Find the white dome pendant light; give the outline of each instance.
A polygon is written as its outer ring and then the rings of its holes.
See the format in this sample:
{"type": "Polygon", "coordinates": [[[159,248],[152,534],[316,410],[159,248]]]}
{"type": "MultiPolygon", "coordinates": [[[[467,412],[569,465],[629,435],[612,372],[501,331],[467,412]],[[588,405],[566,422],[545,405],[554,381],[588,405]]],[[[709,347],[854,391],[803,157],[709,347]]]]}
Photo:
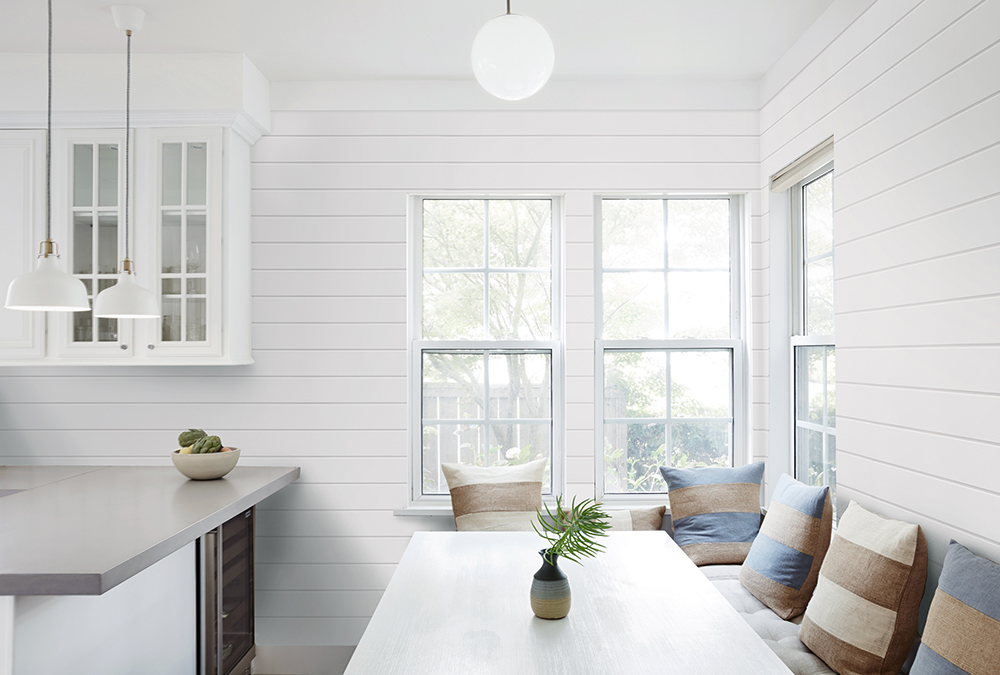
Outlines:
{"type": "Polygon", "coordinates": [[[125,256],[115,285],[100,292],[94,301],[94,316],[102,318],[157,318],[161,316],[158,300],[152,292],[139,286],[135,279],[129,254],[129,155],[130,139],[130,60],[132,31],[140,29],[146,12],[138,8],[126,6],[113,6],[112,11],[116,26],[120,29],[125,30],[127,41],[125,172],[125,256]]]}
{"type": "Polygon", "coordinates": [[[487,92],[499,98],[512,101],[525,99],[536,93],[546,84],[552,73],[554,62],[554,50],[552,41],[544,28],[532,18],[510,12],[510,0],[507,0],[507,13],[496,17],[485,24],[475,38],[472,49],[472,63],[475,77],[487,92]]]}
{"type": "Polygon", "coordinates": [[[36,269],[13,279],[8,288],[5,304],[5,308],[28,311],[86,311],[90,309],[86,288],[82,281],[62,270],[56,260],[59,256],[55,243],[51,238],[51,146],[52,80],[52,9],[50,0],[48,4],[48,102],[46,144],[46,238],[40,245],[36,269]]]}

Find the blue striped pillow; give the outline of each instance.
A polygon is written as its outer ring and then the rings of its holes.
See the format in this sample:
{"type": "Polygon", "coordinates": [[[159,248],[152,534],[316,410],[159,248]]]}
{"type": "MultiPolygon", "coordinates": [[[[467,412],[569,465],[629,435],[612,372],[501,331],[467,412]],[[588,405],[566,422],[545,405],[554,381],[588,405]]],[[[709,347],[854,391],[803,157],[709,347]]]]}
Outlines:
{"type": "Polygon", "coordinates": [[[782,475],[775,487],[766,517],[741,569],[740,576],[741,584],[783,619],[791,619],[803,613],[816,585],[823,559],[830,544],[832,531],[832,503],[828,486],[814,487],[807,486],[786,475],[782,475]]]}
{"type": "Polygon", "coordinates": [[[929,609],[926,625],[915,661],[910,671],[911,675],[995,675],[1000,669],[1000,565],[974,554],[957,542],[951,540],[936,591],[929,609]]]}
{"type": "Polygon", "coordinates": [[[743,562],[760,527],[760,490],[764,467],[763,461],[736,468],[705,468],[685,469],[669,467],[659,467],[667,484],[675,541],[697,565],[718,564],[739,564],[743,562]]]}

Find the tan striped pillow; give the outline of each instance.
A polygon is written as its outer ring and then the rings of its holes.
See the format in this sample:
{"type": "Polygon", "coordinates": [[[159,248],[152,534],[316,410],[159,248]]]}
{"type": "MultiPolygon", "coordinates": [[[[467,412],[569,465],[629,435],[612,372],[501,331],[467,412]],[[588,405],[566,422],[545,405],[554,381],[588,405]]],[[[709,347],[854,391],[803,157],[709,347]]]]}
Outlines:
{"type": "Polygon", "coordinates": [[[662,521],[666,511],[666,505],[655,507],[650,507],[627,510],[610,510],[606,511],[612,531],[637,531],[660,530],[662,526],[662,521]]]}
{"type": "Polygon", "coordinates": [[[799,634],[801,642],[840,675],[894,675],[899,672],[916,637],[918,613],[926,579],[927,563],[926,540],[919,526],[878,516],[852,501],[840,521],[835,535],[821,567],[817,586],[806,610],[799,634]]]}
{"type": "Polygon", "coordinates": [[[547,459],[540,459],[520,465],[501,467],[480,467],[449,463],[442,464],[442,472],[448,482],[457,531],[503,530],[508,531],[532,531],[531,523],[541,505],[541,491],[547,459]]]}

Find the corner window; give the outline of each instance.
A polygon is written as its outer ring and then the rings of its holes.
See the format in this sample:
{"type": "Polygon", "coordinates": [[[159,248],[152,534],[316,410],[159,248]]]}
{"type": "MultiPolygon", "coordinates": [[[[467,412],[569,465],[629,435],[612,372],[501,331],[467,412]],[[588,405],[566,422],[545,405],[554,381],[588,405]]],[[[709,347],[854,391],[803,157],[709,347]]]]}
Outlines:
{"type": "Polygon", "coordinates": [[[561,484],[561,436],[556,423],[562,409],[558,257],[558,204],[554,199],[413,198],[413,268],[411,302],[411,380],[419,391],[414,391],[412,455],[414,501],[449,493],[440,464],[450,462],[481,466],[514,465],[541,458],[549,460],[543,490],[552,494],[561,484]]]}
{"type": "Polygon", "coordinates": [[[598,232],[596,293],[601,311],[596,349],[598,388],[603,394],[598,413],[597,490],[600,497],[667,492],[658,467],[732,466],[743,426],[741,382],[742,346],[739,313],[739,200],[738,196],[653,199],[602,199],[598,232]]]}

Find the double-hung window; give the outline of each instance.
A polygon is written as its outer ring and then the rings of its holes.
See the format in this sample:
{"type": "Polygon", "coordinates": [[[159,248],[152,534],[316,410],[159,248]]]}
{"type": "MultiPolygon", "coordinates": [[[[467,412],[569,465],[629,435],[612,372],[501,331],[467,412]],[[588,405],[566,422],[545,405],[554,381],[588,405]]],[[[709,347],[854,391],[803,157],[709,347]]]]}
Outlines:
{"type": "Polygon", "coordinates": [[[833,204],[833,166],[831,162],[815,171],[791,188],[791,205],[793,260],[793,317],[791,347],[793,357],[793,440],[796,478],[809,485],[829,485],[833,491],[836,487],[835,366],[833,204]]]}
{"type": "Polygon", "coordinates": [[[600,201],[595,251],[597,336],[595,359],[597,413],[596,456],[597,493],[600,498],[666,492],[659,467],[729,466],[741,461],[744,434],[740,256],[740,198],[734,195],[655,198],[605,198],[600,201]]]}
{"type": "Polygon", "coordinates": [[[519,464],[538,459],[547,460],[543,493],[558,493],[562,484],[562,354],[560,345],[559,202],[554,198],[448,198],[412,197],[411,355],[412,501],[430,502],[449,493],[440,465],[451,462],[485,467],[519,464]]]}

